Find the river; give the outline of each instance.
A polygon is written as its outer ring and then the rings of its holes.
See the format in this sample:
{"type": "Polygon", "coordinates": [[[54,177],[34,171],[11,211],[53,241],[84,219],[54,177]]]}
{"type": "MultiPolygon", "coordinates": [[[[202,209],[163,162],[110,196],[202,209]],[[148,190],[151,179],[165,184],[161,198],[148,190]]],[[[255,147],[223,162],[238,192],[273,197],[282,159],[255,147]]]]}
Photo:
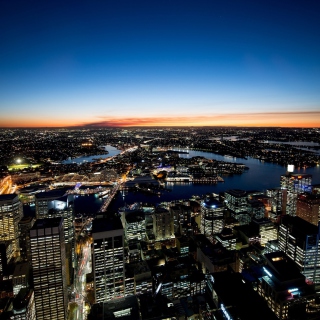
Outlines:
{"type": "Polygon", "coordinates": [[[84,162],[92,162],[96,160],[97,159],[104,159],[110,157],[115,156],[121,153],[121,150],[119,150],[116,148],[110,145],[105,145],[107,146],[103,146],[108,153],[107,154],[95,155],[89,156],[85,156],[74,158],[73,159],[69,158],[68,160],[62,161],[62,164],[68,164],[75,163],[80,164],[84,162]]]}

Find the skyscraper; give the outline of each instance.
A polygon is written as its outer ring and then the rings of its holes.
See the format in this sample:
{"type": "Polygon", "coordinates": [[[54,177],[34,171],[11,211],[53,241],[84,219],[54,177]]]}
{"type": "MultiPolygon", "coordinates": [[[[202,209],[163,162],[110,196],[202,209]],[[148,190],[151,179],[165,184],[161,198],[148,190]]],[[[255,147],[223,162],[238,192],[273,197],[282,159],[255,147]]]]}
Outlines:
{"type": "Polygon", "coordinates": [[[314,194],[302,194],[298,196],[297,201],[297,210],[296,215],[309,222],[317,226],[319,222],[320,218],[320,195],[314,194]]]}
{"type": "Polygon", "coordinates": [[[153,230],[156,240],[162,240],[171,239],[174,235],[173,228],[173,219],[169,211],[166,209],[162,207],[157,207],[153,215],[153,230]]]}
{"type": "Polygon", "coordinates": [[[65,249],[64,240],[63,218],[53,218],[49,219],[38,219],[30,230],[30,235],[31,261],[33,269],[34,290],[36,311],[36,316],[37,320],[46,319],[54,319],[61,320],[66,319],[67,313],[67,292],[66,269],[65,249]]]}
{"type": "Polygon", "coordinates": [[[113,217],[111,218],[101,218],[93,220],[92,232],[93,242],[92,246],[94,278],[95,298],[96,303],[102,302],[118,298],[124,297],[125,291],[124,253],[124,231],[121,223],[120,218],[113,217]]]}
{"type": "Polygon", "coordinates": [[[7,240],[12,241],[14,251],[15,255],[19,255],[19,231],[18,224],[22,216],[22,205],[19,200],[18,195],[14,194],[8,194],[4,195],[0,195],[0,240],[2,241],[7,240]]]}
{"type": "Polygon", "coordinates": [[[212,198],[207,198],[201,202],[201,224],[200,228],[201,232],[206,236],[213,242],[213,235],[219,233],[223,230],[224,224],[224,205],[220,202],[212,198]]]}
{"type": "Polygon", "coordinates": [[[288,214],[292,216],[296,216],[296,206],[297,198],[298,194],[308,192],[306,193],[311,193],[312,189],[311,185],[312,179],[312,175],[308,174],[295,174],[287,172],[285,175],[281,175],[280,183],[281,187],[284,191],[283,196],[283,200],[282,202],[284,206],[284,212],[282,213],[288,214]]]}
{"type": "Polygon", "coordinates": [[[320,286],[320,265],[319,267],[320,255],[319,231],[318,227],[298,217],[294,217],[287,215],[282,218],[282,221],[279,230],[279,234],[278,238],[279,242],[279,249],[284,252],[296,263],[301,273],[310,281],[314,283],[318,286],[320,286]]]}
{"type": "Polygon", "coordinates": [[[20,258],[25,261],[31,262],[30,245],[30,230],[33,225],[35,221],[34,217],[27,216],[22,218],[19,222],[18,227],[19,225],[19,238],[20,254],[20,258]]]}
{"type": "Polygon", "coordinates": [[[44,192],[38,193],[35,198],[36,208],[36,219],[51,218],[58,218],[63,217],[64,234],[65,242],[66,259],[67,261],[66,265],[67,269],[67,281],[69,285],[71,282],[72,269],[74,260],[74,223],[73,225],[74,216],[73,195],[65,195],[64,196],[65,192],[60,190],[53,190],[55,191],[44,192]]]}

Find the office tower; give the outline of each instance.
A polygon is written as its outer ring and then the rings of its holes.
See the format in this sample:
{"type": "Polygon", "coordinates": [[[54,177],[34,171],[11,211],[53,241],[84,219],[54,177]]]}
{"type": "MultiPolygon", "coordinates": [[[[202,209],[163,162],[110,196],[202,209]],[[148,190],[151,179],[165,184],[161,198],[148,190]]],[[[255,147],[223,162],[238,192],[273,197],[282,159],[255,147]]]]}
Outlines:
{"type": "Polygon", "coordinates": [[[271,218],[275,218],[283,212],[283,202],[282,204],[284,190],[280,188],[275,188],[271,189],[267,189],[266,191],[266,195],[271,198],[271,218]]]}
{"type": "Polygon", "coordinates": [[[7,275],[8,271],[8,267],[9,263],[13,258],[15,253],[14,250],[13,245],[13,241],[8,241],[10,240],[6,241],[0,241],[0,275],[7,275]]]}
{"type": "Polygon", "coordinates": [[[36,195],[36,219],[64,217],[64,223],[65,241],[67,245],[73,242],[74,236],[74,228],[73,221],[74,217],[73,196],[71,195],[64,195],[64,190],[63,192],[58,190],[58,191],[41,192],[36,195]]]}
{"type": "Polygon", "coordinates": [[[254,219],[252,220],[252,224],[257,226],[259,230],[260,239],[260,243],[263,247],[264,246],[266,245],[268,241],[277,240],[278,238],[278,231],[276,225],[270,220],[266,218],[263,219],[254,219]]]}
{"type": "Polygon", "coordinates": [[[253,219],[260,219],[264,217],[265,215],[265,210],[266,212],[265,206],[262,201],[255,199],[249,199],[247,205],[247,209],[248,213],[252,220],[253,219]]]}
{"type": "Polygon", "coordinates": [[[310,283],[306,282],[305,276],[302,274],[293,261],[282,252],[274,252],[265,255],[266,264],[263,268],[263,276],[259,278],[258,287],[258,292],[266,301],[269,307],[279,319],[308,319],[312,309],[312,319],[319,319],[319,309],[316,302],[319,298],[315,290],[315,286],[310,283]]]}
{"type": "MultiPolygon", "coordinates": [[[[26,288],[22,288],[14,299],[12,305],[12,311],[13,315],[14,316],[9,319],[18,320],[35,320],[39,318],[36,318],[35,310],[34,291],[31,289],[26,288]]],[[[48,319],[50,318],[45,318],[48,319]]]]}
{"type": "Polygon", "coordinates": [[[191,209],[190,202],[186,201],[182,202],[178,202],[172,203],[169,209],[174,221],[174,233],[180,234],[183,235],[191,234],[192,232],[191,215],[191,209]]]}
{"type": "Polygon", "coordinates": [[[230,190],[229,190],[224,193],[226,206],[229,209],[234,213],[239,214],[237,213],[242,213],[247,212],[247,192],[243,190],[236,189],[232,189],[230,190]]]}
{"type": "Polygon", "coordinates": [[[32,262],[36,313],[36,320],[47,319],[54,319],[61,320],[66,319],[67,313],[67,290],[66,267],[63,221],[63,218],[53,218],[49,219],[38,219],[30,230],[31,264],[32,262]]]}
{"type": "Polygon", "coordinates": [[[147,293],[152,293],[152,287],[153,289],[152,280],[152,276],[151,271],[146,261],[141,261],[139,262],[130,263],[125,265],[126,273],[126,282],[125,280],[126,289],[125,296],[132,295],[132,294],[139,295],[147,293]]]}
{"type": "Polygon", "coordinates": [[[189,254],[189,238],[185,236],[181,236],[176,238],[176,246],[179,252],[180,256],[188,256],[189,254]]]}
{"type": "Polygon", "coordinates": [[[94,279],[95,299],[96,303],[102,302],[123,297],[125,293],[124,253],[124,231],[120,219],[116,217],[111,217],[107,218],[101,218],[93,220],[92,232],[93,242],[92,246],[94,279]]]}
{"type": "Polygon", "coordinates": [[[31,263],[30,242],[30,230],[36,220],[32,217],[23,217],[19,222],[18,226],[19,228],[19,237],[20,255],[21,259],[25,261],[29,261],[31,263]]]}
{"type": "Polygon", "coordinates": [[[123,226],[125,231],[125,235],[126,239],[128,242],[133,241],[138,241],[145,240],[146,232],[145,212],[138,210],[136,211],[123,212],[122,216],[123,226]]]}
{"type": "Polygon", "coordinates": [[[222,246],[222,244],[218,242],[212,244],[209,239],[202,234],[198,234],[193,237],[194,242],[196,242],[192,245],[197,247],[197,255],[196,259],[201,267],[202,272],[205,274],[213,272],[219,272],[227,270],[230,268],[237,272],[238,272],[239,268],[237,260],[236,251],[234,250],[229,250],[222,246]]]}
{"type": "Polygon", "coordinates": [[[287,215],[282,218],[282,221],[279,230],[279,249],[287,254],[297,265],[301,273],[305,276],[307,280],[314,283],[318,286],[320,285],[320,267],[319,263],[320,259],[319,240],[319,229],[314,225],[298,217],[294,217],[287,215]]]}
{"type": "Polygon", "coordinates": [[[232,229],[228,228],[224,228],[221,232],[221,233],[215,235],[215,239],[220,243],[222,244],[222,246],[229,250],[236,250],[236,246],[237,236],[233,234],[233,233],[232,229]]]}
{"type": "Polygon", "coordinates": [[[201,221],[200,230],[205,236],[209,238],[212,243],[213,240],[213,235],[221,232],[223,228],[224,224],[224,205],[220,202],[212,198],[207,198],[201,202],[201,221]]]}
{"type": "Polygon", "coordinates": [[[320,195],[314,194],[299,194],[297,200],[297,208],[296,215],[301,218],[317,226],[320,220],[320,195]]]}
{"type": "Polygon", "coordinates": [[[242,190],[236,189],[232,189],[227,191],[224,193],[224,201],[226,206],[231,212],[231,216],[236,219],[239,223],[241,225],[245,225],[250,223],[251,219],[250,215],[248,213],[248,192],[242,190]]]}
{"type": "Polygon", "coordinates": [[[74,223],[73,225],[74,216],[73,195],[64,195],[65,192],[60,190],[55,190],[53,191],[37,193],[35,197],[36,201],[36,219],[49,218],[58,218],[63,217],[64,232],[65,244],[67,274],[67,280],[68,286],[72,281],[71,277],[72,273],[72,268],[74,264],[74,223]]]}
{"type": "Polygon", "coordinates": [[[13,292],[15,296],[19,293],[20,289],[29,287],[29,278],[30,266],[28,262],[24,262],[26,263],[21,263],[16,265],[12,278],[13,288],[13,292]]]}
{"type": "Polygon", "coordinates": [[[163,240],[170,239],[174,237],[173,228],[173,221],[172,217],[170,213],[167,209],[161,207],[157,207],[153,215],[153,229],[154,235],[156,240],[163,240]]]}
{"type": "Polygon", "coordinates": [[[284,189],[283,197],[283,201],[284,209],[283,213],[293,216],[297,215],[296,214],[296,206],[297,198],[298,194],[308,192],[306,193],[311,193],[312,187],[311,188],[312,175],[308,174],[300,174],[286,173],[285,175],[281,175],[280,183],[282,191],[284,189]]]}
{"type": "Polygon", "coordinates": [[[13,249],[17,257],[19,254],[19,233],[18,224],[22,216],[22,205],[19,200],[18,195],[14,194],[7,194],[5,195],[0,195],[0,241],[11,240],[13,244],[13,249]]]}

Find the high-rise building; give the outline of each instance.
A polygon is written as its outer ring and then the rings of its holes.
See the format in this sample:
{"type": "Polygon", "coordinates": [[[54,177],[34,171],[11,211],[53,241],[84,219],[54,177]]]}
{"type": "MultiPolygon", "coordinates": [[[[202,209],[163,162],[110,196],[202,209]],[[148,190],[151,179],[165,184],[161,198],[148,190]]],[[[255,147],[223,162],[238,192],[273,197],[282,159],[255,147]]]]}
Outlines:
{"type": "Polygon", "coordinates": [[[14,194],[7,194],[5,195],[0,195],[0,241],[11,240],[13,244],[13,248],[15,255],[19,255],[19,233],[18,224],[22,216],[22,205],[19,200],[18,195],[14,194]]]}
{"type": "Polygon", "coordinates": [[[284,190],[282,203],[283,203],[284,213],[292,216],[296,216],[296,208],[297,198],[298,194],[303,193],[311,193],[312,189],[311,183],[312,181],[312,175],[308,174],[295,174],[287,172],[285,175],[281,175],[280,183],[282,191],[284,190]]]}
{"type": "Polygon", "coordinates": [[[9,318],[15,320],[35,320],[39,318],[36,318],[35,309],[34,292],[32,289],[26,288],[22,288],[14,299],[12,305],[12,310],[13,316],[9,318]]]}
{"type": "Polygon", "coordinates": [[[170,239],[174,237],[173,226],[173,221],[172,217],[170,213],[167,209],[161,207],[157,207],[153,215],[153,230],[155,237],[156,240],[163,240],[170,239]]]}
{"type": "Polygon", "coordinates": [[[275,218],[283,212],[283,203],[282,205],[283,197],[283,193],[285,192],[283,189],[279,188],[274,188],[270,189],[267,189],[266,191],[266,195],[271,198],[270,214],[271,218],[275,218]]]}
{"type": "Polygon", "coordinates": [[[35,197],[36,209],[36,219],[49,218],[63,218],[64,233],[65,243],[67,275],[67,282],[69,285],[72,281],[71,278],[72,272],[72,268],[74,264],[74,226],[73,219],[74,221],[74,216],[73,195],[64,195],[64,191],[58,190],[53,191],[37,193],[35,197]]]}
{"type": "Polygon", "coordinates": [[[286,214],[282,219],[279,229],[279,249],[287,254],[297,265],[301,273],[305,276],[307,280],[314,283],[318,286],[320,285],[320,265],[319,267],[320,255],[319,228],[312,224],[298,217],[293,217],[286,214]]]}
{"type": "Polygon", "coordinates": [[[141,210],[136,210],[138,211],[134,211],[124,212],[122,216],[122,221],[125,233],[126,240],[129,241],[138,241],[145,240],[146,234],[146,228],[145,213],[141,210]]]}
{"type": "Polygon", "coordinates": [[[201,220],[200,231],[213,242],[213,235],[221,232],[224,226],[224,204],[212,198],[207,198],[201,202],[201,220]]]}
{"type": "Polygon", "coordinates": [[[266,264],[263,268],[263,276],[259,279],[257,292],[267,301],[269,307],[279,319],[308,319],[311,312],[312,312],[312,319],[319,319],[319,313],[316,301],[320,298],[319,297],[315,290],[315,286],[313,284],[306,282],[305,276],[301,272],[296,266],[293,261],[282,252],[274,252],[265,255],[266,264]]]}
{"type": "Polygon", "coordinates": [[[231,210],[235,214],[247,212],[247,192],[243,190],[235,189],[230,189],[232,190],[227,190],[224,194],[225,198],[225,201],[227,208],[231,210]]]}
{"type": "Polygon", "coordinates": [[[266,218],[262,218],[264,219],[253,219],[251,224],[255,225],[259,228],[260,242],[261,245],[264,246],[266,245],[268,241],[277,240],[278,238],[278,230],[275,224],[270,220],[266,218]]]}
{"type": "Polygon", "coordinates": [[[237,236],[233,234],[233,233],[232,229],[228,228],[224,228],[220,234],[215,235],[215,239],[220,243],[222,244],[222,246],[229,250],[236,250],[236,244],[237,236]]]}
{"type": "Polygon", "coordinates": [[[8,274],[9,270],[8,266],[11,260],[14,258],[13,241],[12,241],[6,240],[8,241],[0,241],[0,274],[1,276],[6,275],[8,274]]]}
{"type": "Polygon", "coordinates": [[[177,202],[172,202],[169,209],[171,214],[173,218],[174,226],[174,233],[185,235],[193,233],[192,232],[192,225],[191,220],[192,212],[190,204],[190,202],[184,201],[179,201],[181,202],[175,201],[177,202]]]}
{"type": "Polygon", "coordinates": [[[74,239],[74,226],[73,222],[74,216],[73,195],[64,195],[64,192],[53,190],[55,191],[43,192],[39,193],[35,195],[36,201],[36,219],[63,217],[64,219],[64,224],[65,240],[66,244],[70,244],[74,239]]]}
{"type": "Polygon", "coordinates": [[[320,220],[320,195],[314,194],[300,194],[297,199],[297,208],[296,215],[301,218],[317,226],[320,220]]]}
{"type": "Polygon", "coordinates": [[[125,283],[124,260],[124,231],[121,223],[120,218],[113,217],[111,218],[100,218],[93,220],[92,232],[93,242],[92,246],[94,279],[95,299],[96,303],[102,302],[123,297],[125,294],[125,283]]]}
{"type": "Polygon", "coordinates": [[[52,319],[62,320],[67,318],[67,287],[64,231],[63,224],[63,218],[52,218],[50,219],[38,219],[30,230],[31,264],[32,262],[36,313],[36,320],[47,319],[52,319]]]}
{"type": "Polygon", "coordinates": [[[29,278],[30,266],[28,262],[24,262],[16,265],[12,278],[13,288],[13,292],[15,296],[17,295],[22,288],[28,288],[29,286],[29,278]]]}
{"type": "Polygon", "coordinates": [[[22,260],[31,262],[30,243],[30,230],[36,220],[33,217],[27,216],[25,217],[24,217],[20,220],[18,225],[19,229],[19,240],[20,252],[20,256],[22,260]]]}

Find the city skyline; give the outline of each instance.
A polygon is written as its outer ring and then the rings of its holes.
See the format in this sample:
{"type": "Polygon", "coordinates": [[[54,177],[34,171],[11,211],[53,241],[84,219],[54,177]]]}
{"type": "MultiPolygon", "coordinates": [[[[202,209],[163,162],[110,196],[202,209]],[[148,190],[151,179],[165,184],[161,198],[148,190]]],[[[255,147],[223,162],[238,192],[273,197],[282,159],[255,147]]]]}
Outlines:
{"type": "Polygon", "coordinates": [[[43,3],[35,0],[31,5],[18,0],[0,4],[0,39],[2,46],[0,53],[0,127],[63,127],[82,126],[86,127],[175,126],[246,126],[320,127],[320,66],[319,21],[320,5],[316,0],[301,4],[297,1],[265,1],[257,3],[247,0],[240,3],[233,2],[189,1],[137,2],[121,1],[90,4],[75,2],[65,2],[43,3]]]}

